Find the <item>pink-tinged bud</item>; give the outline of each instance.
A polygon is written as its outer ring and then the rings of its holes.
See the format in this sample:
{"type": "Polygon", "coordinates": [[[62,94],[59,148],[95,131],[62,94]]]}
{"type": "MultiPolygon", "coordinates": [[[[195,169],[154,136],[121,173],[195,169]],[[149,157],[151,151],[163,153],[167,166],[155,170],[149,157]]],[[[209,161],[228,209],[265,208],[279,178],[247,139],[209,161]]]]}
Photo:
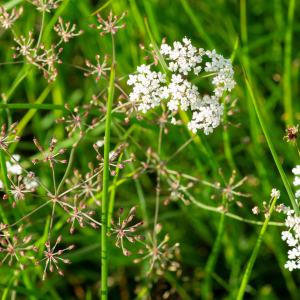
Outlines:
{"type": "Polygon", "coordinates": [[[57,243],[60,243],[62,239],[62,236],[59,236],[57,240],[57,243]]]}
{"type": "Polygon", "coordinates": [[[140,249],[139,252],[139,254],[144,254],[144,250],[140,249]]]}
{"type": "Polygon", "coordinates": [[[122,28],[126,27],[126,23],[122,24],[124,25],[121,25],[122,28]]]}
{"type": "Polygon", "coordinates": [[[6,127],[6,124],[3,124],[1,127],[1,131],[5,131],[6,127]]]}
{"type": "Polygon", "coordinates": [[[13,202],[13,203],[12,207],[15,208],[16,206],[16,202],[13,202]]]}
{"type": "Polygon", "coordinates": [[[63,276],[64,276],[64,274],[61,269],[58,269],[59,274],[63,276]]]}
{"type": "Polygon", "coordinates": [[[67,163],[69,161],[65,160],[62,160],[59,162],[63,163],[67,163]]]}
{"type": "Polygon", "coordinates": [[[32,160],[33,165],[34,164],[39,162],[39,160],[37,159],[33,159],[35,160],[32,160]]]}
{"type": "Polygon", "coordinates": [[[21,270],[25,270],[25,268],[23,264],[21,262],[19,265],[21,269],[21,270]]]}
{"type": "Polygon", "coordinates": [[[127,249],[123,248],[123,253],[125,256],[129,256],[129,253],[127,249]]]}
{"type": "Polygon", "coordinates": [[[60,151],[59,149],[59,154],[61,154],[65,153],[67,149],[61,149],[60,151]]]}
{"type": "Polygon", "coordinates": [[[126,166],[122,164],[121,164],[117,164],[117,167],[121,169],[122,169],[126,166]]]}
{"type": "Polygon", "coordinates": [[[98,225],[92,222],[88,223],[91,224],[89,225],[96,229],[100,227],[96,226],[98,225]]]}
{"type": "Polygon", "coordinates": [[[63,262],[66,263],[70,264],[72,262],[68,259],[63,259],[63,262]]]}
{"type": "Polygon", "coordinates": [[[74,226],[71,226],[70,231],[71,234],[75,233],[74,232],[74,226]]]}
{"type": "Polygon", "coordinates": [[[133,213],[132,215],[130,215],[129,219],[128,217],[128,222],[131,222],[134,217],[133,213]]]}
{"type": "Polygon", "coordinates": [[[43,280],[47,279],[46,278],[47,274],[45,271],[43,274],[43,280]]]}
{"type": "Polygon", "coordinates": [[[105,32],[104,31],[100,33],[101,36],[105,35],[105,32]]]}
{"type": "Polygon", "coordinates": [[[113,170],[110,172],[111,176],[116,176],[116,174],[117,174],[115,170],[113,170]]]}
{"type": "Polygon", "coordinates": [[[105,234],[108,236],[111,236],[111,234],[109,233],[105,234]]]}
{"type": "Polygon", "coordinates": [[[50,264],[50,268],[49,266],[50,272],[52,272],[54,271],[53,265],[50,264]]]}
{"type": "Polygon", "coordinates": [[[141,44],[139,44],[140,48],[142,49],[146,48],[141,44]]]}
{"type": "Polygon", "coordinates": [[[120,246],[120,242],[118,240],[115,245],[118,247],[120,246]]]}
{"type": "Polygon", "coordinates": [[[133,260],[133,263],[135,264],[141,262],[142,259],[137,259],[133,260]]]}
{"type": "Polygon", "coordinates": [[[67,250],[72,250],[75,246],[76,245],[72,245],[68,247],[67,250]]]}

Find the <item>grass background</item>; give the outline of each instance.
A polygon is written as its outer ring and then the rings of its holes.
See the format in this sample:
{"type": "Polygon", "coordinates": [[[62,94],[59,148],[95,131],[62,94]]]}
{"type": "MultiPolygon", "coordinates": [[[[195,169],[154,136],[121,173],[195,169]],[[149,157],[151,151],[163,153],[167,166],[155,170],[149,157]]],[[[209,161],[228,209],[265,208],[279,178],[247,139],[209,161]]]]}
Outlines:
{"type": "MultiPolygon", "coordinates": [[[[294,180],[290,170],[298,163],[299,158],[296,150],[292,145],[282,141],[286,125],[296,125],[300,118],[299,107],[299,39],[300,23],[297,18],[299,10],[294,1],[209,1],[175,0],[171,1],[131,0],[125,1],[115,0],[100,13],[103,17],[108,15],[110,8],[117,14],[128,11],[126,18],[127,27],[118,31],[115,37],[117,65],[116,72],[119,77],[135,71],[137,65],[141,65],[146,54],[140,49],[139,44],[148,46],[150,42],[143,20],[145,14],[148,18],[149,24],[157,44],[165,37],[170,45],[186,36],[191,39],[194,46],[216,51],[226,57],[231,57],[237,37],[239,41],[234,63],[236,86],[231,95],[231,100],[239,98],[238,106],[242,113],[230,117],[230,121],[241,124],[240,128],[231,127],[225,132],[220,125],[209,137],[200,133],[198,138],[167,164],[169,168],[212,182],[219,181],[218,168],[222,166],[226,178],[230,177],[232,168],[237,171],[237,179],[241,179],[247,174],[251,174],[250,178],[239,190],[244,193],[251,193],[253,197],[239,199],[245,207],[230,206],[230,211],[242,217],[262,221],[264,216],[253,216],[251,208],[269,200],[271,188],[281,189],[280,201],[290,206],[289,200],[261,129],[245,84],[243,67],[246,71],[277,153],[289,179],[294,180]]],[[[79,229],[71,236],[62,211],[57,208],[53,238],[63,232],[63,245],[76,244],[76,249],[66,255],[73,263],[63,268],[65,278],[50,273],[45,283],[41,281],[42,267],[26,266],[26,271],[14,275],[16,268],[5,265],[0,268],[0,291],[3,300],[11,297],[11,289],[17,290],[17,299],[98,299],[100,284],[100,232],[89,228],[79,229]],[[13,288],[13,282],[17,277],[18,285],[13,288]]],[[[182,245],[177,258],[182,266],[182,276],[168,272],[152,283],[151,291],[145,293],[147,299],[163,299],[167,291],[176,289],[167,299],[200,299],[205,266],[217,234],[221,214],[201,209],[193,205],[187,207],[178,203],[172,203],[166,207],[161,206],[159,219],[163,224],[163,232],[171,235],[170,244],[178,242],[182,245]]],[[[31,68],[23,81],[14,89],[15,83],[30,69],[26,64],[0,66],[0,93],[6,93],[10,104],[31,103],[62,105],[67,103],[72,107],[89,103],[91,96],[105,87],[105,82],[95,83],[92,77],[84,77],[82,71],[65,65],[58,65],[59,76],[54,84],[47,84],[39,70],[31,68]]],[[[299,271],[290,272],[283,267],[287,257],[287,246],[280,238],[280,228],[270,226],[267,231],[244,299],[299,299],[299,271]]],[[[67,148],[69,152],[78,135],[69,140],[62,124],[55,124],[54,120],[67,115],[65,110],[12,108],[1,110],[1,123],[19,120],[22,126],[22,139],[17,145],[12,145],[11,151],[22,155],[21,164],[35,172],[48,188],[52,183],[50,169],[41,164],[34,165],[29,161],[39,156],[32,141],[35,136],[46,149],[53,135],[59,139],[58,148],[67,148]]],[[[82,21],[106,2],[102,1],[64,0],[54,13],[46,14],[45,29],[42,41],[47,47],[59,40],[52,29],[61,15],[65,21],[77,24],[77,29],[83,29],[85,33],[66,44],[60,60],[83,67],[85,57],[92,62],[96,54],[111,54],[112,45],[108,34],[101,37],[98,31],[88,27],[92,23],[97,24],[95,17],[82,21]]],[[[260,226],[243,223],[227,217],[220,255],[213,274],[213,299],[234,299],[246,264],[252,252],[260,230],[260,226]]],[[[110,244],[109,299],[143,299],[136,294],[148,284],[145,276],[150,264],[133,265],[132,261],[136,256],[127,258],[115,247],[113,238],[110,244]]],[[[130,207],[140,202],[137,219],[148,220],[150,230],[153,224],[155,193],[155,174],[140,176],[138,184],[129,179],[117,189],[115,208],[122,206],[128,212],[130,207]],[[141,208],[146,200],[146,212],[141,208]]],[[[15,33],[27,35],[33,28],[36,39],[41,23],[41,15],[27,1],[0,1],[6,7],[22,5],[25,11],[14,27],[15,33]]],[[[74,166],[84,173],[88,172],[88,161],[96,162],[92,143],[104,137],[104,124],[88,135],[77,149],[74,166]]],[[[158,127],[147,122],[133,120],[125,129],[130,130],[133,137],[144,149],[151,147],[157,151],[158,127]]],[[[28,233],[33,233],[37,244],[43,245],[47,233],[43,225],[50,220],[51,207],[46,207],[26,220],[28,233]]],[[[167,158],[189,138],[190,133],[183,127],[168,126],[170,132],[163,140],[162,157],[167,158]]],[[[216,191],[199,183],[191,191],[197,201],[217,208],[221,204],[221,198],[209,199],[216,191]]],[[[12,61],[14,43],[12,34],[8,31],[1,31],[0,62],[12,61]]],[[[23,215],[37,207],[39,200],[29,199],[19,205],[19,214],[23,215]]],[[[1,200],[1,205],[9,222],[15,221],[12,210],[7,201],[1,200]]],[[[204,79],[198,83],[200,91],[211,92],[214,88],[204,79]]],[[[134,151],[139,159],[143,159],[143,153],[128,139],[128,151],[134,151]]],[[[113,147],[121,140],[115,128],[112,133],[113,147]]],[[[64,175],[64,164],[56,167],[58,180],[64,175]]],[[[131,93],[125,79],[120,84],[126,92],[131,93]]],[[[120,174],[120,178],[131,171],[128,165],[120,174]]],[[[116,116],[113,121],[124,126],[123,120],[116,116]]],[[[133,252],[139,249],[138,245],[130,245],[133,252]]],[[[167,193],[162,191],[162,201],[167,197],[167,193]]]]}

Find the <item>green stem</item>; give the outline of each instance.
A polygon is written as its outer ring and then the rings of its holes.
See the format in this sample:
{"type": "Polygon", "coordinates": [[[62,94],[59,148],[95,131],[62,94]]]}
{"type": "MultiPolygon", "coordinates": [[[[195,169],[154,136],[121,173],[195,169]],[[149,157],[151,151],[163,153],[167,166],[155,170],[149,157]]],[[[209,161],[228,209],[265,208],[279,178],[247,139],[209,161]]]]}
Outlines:
{"type": "Polygon", "coordinates": [[[220,222],[219,224],[218,233],[212,249],[212,251],[206,264],[205,269],[205,274],[202,291],[202,298],[205,299],[210,299],[211,286],[212,286],[211,274],[214,270],[219,254],[220,250],[225,227],[225,215],[224,211],[226,203],[226,196],[224,193],[222,197],[223,212],[221,216],[220,222]]]}
{"type": "MultiPolygon", "coordinates": [[[[159,209],[159,205],[160,187],[160,180],[161,170],[160,167],[157,171],[157,180],[156,199],[155,215],[154,222],[154,227],[153,236],[154,246],[155,248],[157,244],[156,233],[156,228],[158,217],[159,209]]],[[[161,151],[162,133],[163,130],[162,125],[160,128],[158,146],[158,155],[160,159],[161,151]]]]}
{"type": "MultiPolygon", "coordinates": [[[[116,168],[116,175],[114,176],[112,188],[110,195],[109,207],[108,212],[108,221],[107,223],[109,227],[110,225],[110,220],[111,220],[113,215],[114,205],[116,193],[117,184],[119,172],[120,169],[118,168],[116,168]]],[[[121,155],[119,157],[119,161],[123,160],[122,159],[123,153],[121,153],[121,155]]]]}
{"type": "MultiPolygon", "coordinates": [[[[250,277],[253,267],[254,264],[257,257],[258,252],[263,239],[263,237],[267,228],[269,221],[270,218],[266,218],[266,219],[262,228],[256,244],[252,254],[246,270],[244,274],[242,282],[239,290],[238,295],[236,300],[242,300],[245,292],[246,287],[250,277]]],[[[277,197],[275,197],[272,203],[271,207],[269,211],[270,215],[272,214],[273,210],[274,207],[276,203],[277,197]]]]}
{"type": "Polygon", "coordinates": [[[111,123],[112,105],[114,93],[115,66],[114,64],[113,64],[111,68],[109,92],[107,106],[107,113],[105,133],[104,157],[103,178],[102,218],[101,217],[102,222],[101,243],[102,244],[101,255],[102,268],[101,273],[101,300],[108,300],[108,288],[107,284],[108,272],[108,267],[107,252],[108,248],[107,241],[107,228],[108,200],[109,176],[109,163],[110,141],[110,131],[111,123]]]}

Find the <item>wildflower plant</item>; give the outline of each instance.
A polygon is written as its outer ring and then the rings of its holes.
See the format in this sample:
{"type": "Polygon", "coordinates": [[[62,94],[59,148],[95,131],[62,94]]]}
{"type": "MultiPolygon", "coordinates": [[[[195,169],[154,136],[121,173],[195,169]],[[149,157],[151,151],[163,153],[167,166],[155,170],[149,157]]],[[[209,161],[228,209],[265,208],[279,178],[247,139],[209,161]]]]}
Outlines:
{"type": "MultiPolygon", "coordinates": [[[[24,65],[11,87],[3,94],[0,106],[1,123],[0,148],[0,267],[7,263],[13,270],[15,262],[23,272],[20,282],[30,294],[37,279],[27,273],[34,274],[39,267],[29,268],[31,259],[36,266],[43,265],[42,281],[56,269],[60,275],[68,274],[68,265],[79,261],[75,256],[85,253],[83,259],[93,261],[91,268],[101,267],[96,280],[101,283],[101,299],[118,298],[110,287],[116,279],[108,274],[123,258],[125,269],[131,261],[142,265],[135,279],[144,285],[133,289],[138,299],[177,297],[189,299],[186,290],[193,289],[193,284],[180,284],[191,279],[186,275],[194,260],[186,251],[200,251],[205,259],[197,259],[197,264],[203,263],[195,281],[201,280],[201,292],[203,299],[214,298],[212,280],[229,286],[221,277],[216,266],[226,232],[228,219],[263,226],[240,285],[232,287],[234,280],[230,282],[229,297],[242,299],[264,235],[269,225],[288,227],[282,234],[282,238],[289,246],[285,268],[291,271],[300,268],[300,222],[298,201],[300,190],[293,193],[283,171],[284,159],[280,161],[271,142],[247,77],[246,84],[267,141],[292,204],[276,204],[277,199],[287,197],[276,188],[271,189],[271,199],[267,203],[268,173],[260,157],[266,150],[261,145],[264,141],[256,125],[254,111],[250,112],[250,139],[244,120],[246,110],[236,109],[238,98],[230,102],[230,94],[237,85],[234,64],[236,45],[231,57],[220,54],[222,47],[210,42],[208,51],[205,44],[189,37],[177,36],[170,44],[165,37],[158,48],[146,22],[151,42],[150,46],[139,45],[146,52],[145,63],[140,63],[138,48],[127,36],[132,26],[130,19],[127,32],[125,20],[127,12],[116,14],[111,10],[106,18],[99,10],[78,27],[65,10],[64,0],[28,0],[28,5],[10,10],[0,6],[0,27],[12,36],[12,61],[0,63],[1,68],[5,65],[24,65]],[[244,160],[246,153],[251,154],[256,167],[257,184],[253,187],[245,174],[250,168],[244,160]],[[31,7],[38,14],[37,21],[27,20],[33,29],[27,32],[21,22],[31,7]],[[21,84],[26,77],[30,92],[20,98],[14,90],[24,88],[21,84]],[[251,205],[254,215],[264,212],[263,221],[245,218],[251,205]],[[118,57],[130,47],[132,62],[118,57]],[[251,141],[254,145],[239,144],[238,134],[251,141]],[[216,232],[215,219],[207,214],[222,215],[216,232]],[[68,251],[86,243],[92,244],[68,255],[68,251]],[[207,238],[205,246],[194,237],[196,233],[207,238]],[[33,83],[35,73],[44,77],[38,84],[33,83]],[[195,232],[184,229],[192,219],[195,232]],[[232,202],[245,209],[241,210],[230,209],[232,202]],[[168,287],[168,292],[160,295],[160,285],[168,287]],[[35,93],[45,87],[39,98],[35,99],[35,93]],[[285,214],[285,222],[277,216],[281,211],[285,214]],[[203,210],[208,210],[206,217],[197,213],[203,210]],[[54,101],[47,103],[50,90],[54,101]],[[263,185],[264,195],[256,191],[263,185]],[[213,199],[222,197],[222,205],[213,199]],[[224,183],[213,182],[218,176],[224,183]],[[237,125],[230,118],[236,114],[237,125]],[[215,130],[221,123],[224,131],[215,130]],[[127,216],[122,211],[131,207],[127,216]],[[239,197],[247,197],[247,201],[240,201],[239,197]],[[277,218],[281,222],[272,222],[271,218],[277,218]],[[16,107],[23,110],[16,114],[16,107]],[[184,254],[180,256],[180,244],[184,254]],[[170,272],[176,272],[176,280],[170,272]],[[209,244],[213,237],[212,250],[209,244]],[[22,116],[24,109],[30,110],[22,116]],[[117,205],[119,209],[114,219],[117,205]]],[[[285,139],[297,146],[298,125],[287,129],[285,139]]],[[[292,170],[295,175],[293,186],[300,186],[300,165],[292,170]]],[[[239,95],[244,106],[240,83],[233,96],[239,95]]],[[[76,281],[62,279],[76,284],[76,295],[82,292],[76,281]]],[[[234,255],[243,249],[234,244],[234,255]]],[[[243,50],[243,64],[247,59],[247,51],[243,50]]],[[[87,4],[83,2],[77,7],[85,9],[87,4]]],[[[10,76],[4,81],[3,88],[7,86],[10,76]]],[[[139,6],[131,4],[136,12],[139,6]]],[[[240,241],[237,234],[233,240],[240,241]]],[[[19,284],[15,277],[14,286],[19,284]]],[[[159,36],[157,29],[154,35],[159,36]]]]}

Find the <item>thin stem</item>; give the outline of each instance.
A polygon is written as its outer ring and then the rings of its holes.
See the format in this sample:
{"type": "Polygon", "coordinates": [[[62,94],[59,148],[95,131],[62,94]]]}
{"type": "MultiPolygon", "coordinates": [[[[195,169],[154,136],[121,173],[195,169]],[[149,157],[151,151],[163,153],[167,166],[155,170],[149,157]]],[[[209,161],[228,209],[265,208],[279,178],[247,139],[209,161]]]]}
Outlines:
{"type": "Polygon", "coordinates": [[[101,219],[102,223],[101,240],[102,244],[101,251],[101,262],[102,266],[101,273],[101,300],[108,300],[108,284],[107,280],[108,276],[108,252],[107,236],[108,228],[107,224],[108,204],[108,199],[109,177],[109,163],[110,141],[110,129],[111,125],[112,105],[114,94],[115,65],[116,64],[112,64],[110,78],[110,85],[108,99],[107,103],[107,107],[105,135],[104,156],[103,179],[102,218],[101,219]]]}
{"type": "MultiPolygon", "coordinates": [[[[270,218],[266,218],[266,219],[262,228],[255,247],[252,254],[246,270],[244,274],[242,282],[237,296],[236,300],[242,300],[244,296],[245,290],[251,274],[254,264],[258,254],[259,249],[263,239],[263,237],[267,228],[269,221],[270,218]]],[[[277,197],[275,197],[269,211],[270,215],[272,214],[273,210],[274,207],[276,203],[277,197]]]]}
{"type": "Polygon", "coordinates": [[[30,63],[27,61],[18,61],[14,62],[8,62],[0,63],[0,65],[16,64],[25,63],[30,63]]]}
{"type": "MultiPolygon", "coordinates": [[[[153,240],[154,246],[156,249],[157,243],[156,230],[158,216],[159,210],[159,205],[160,187],[160,179],[161,171],[160,167],[157,171],[157,180],[156,197],[156,201],[155,214],[154,223],[153,240]]],[[[163,128],[164,127],[160,126],[159,138],[158,143],[158,154],[159,158],[161,154],[161,150],[162,134],[163,128]]]]}
{"type": "MultiPolygon", "coordinates": [[[[112,188],[110,196],[109,206],[108,213],[108,226],[110,226],[110,220],[112,219],[114,207],[115,197],[116,196],[117,182],[119,173],[119,169],[117,166],[116,171],[116,175],[114,176],[112,188]]],[[[121,161],[122,159],[123,153],[121,153],[118,160],[121,161]]]]}
{"type": "Polygon", "coordinates": [[[204,78],[216,75],[218,73],[213,73],[211,74],[205,75],[197,78],[194,80],[190,82],[193,83],[203,78],[204,78]]]}
{"type": "Polygon", "coordinates": [[[212,287],[211,277],[211,273],[214,271],[221,247],[222,240],[224,232],[225,226],[225,219],[226,213],[225,215],[226,196],[224,193],[222,197],[222,202],[223,208],[221,218],[219,224],[218,233],[216,238],[210,255],[205,267],[205,275],[203,283],[202,292],[202,298],[205,299],[210,299],[211,285],[212,287]]]}
{"type": "MultiPolygon", "coordinates": [[[[191,180],[196,181],[209,186],[213,187],[217,189],[225,189],[222,187],[220,187],[216,185],[209,182],[204,181],[195,177],[185,174],[181,174],[181,176],[191,180]]],[[[176,175],[179,172],[171,170],[165,168],[165,171],[168,173],[176,175]]]]}
{"type": "Polygon", "coordinates": [[[16,225],[20,222],[36,212],[37,211],[41,209],[41,208],[54,201],[52,198],[51,200],[50,200],[39,207],[32,211],[28,214],[22,218],[20,219],[16,222],[9,226],[4,229],[6,229],[10,228],[16,225]]]}
{"type": "MultiPolygon", "coordinates": [[[[74,154],[75,154],[76,147],[73,146],[75,145],[73,145],[70,156],[68,163],[68,165],[64,175],[58,187],[57,191],[57,195],[58,195],[64,183],[68,176],[71,169],[74,158],[74,154]]],[[[63,196],[63,194],[59,196],[59,197],[63,196]]]]}
{"type": "Polygon", "coordinates": [[[75,68],[80,69],[87,72],[90,72],[90,70],[82,67],[78,66],[68,63],[63,62],[60,64],[62,64],[74,67],[75,68]]]}
{"type": "Polygon", "coordinates": [[[51,218],[49,232],[48,239],[49,245],[50,243],[51,232],[52,230],[53,222],[55,210],[55,208],[57,200],[55,198],[55,202],[53,198],[54,203],[53,204],[53,209],[51,218]]]}
{"type": "Polygon", "coordinates": [[[196,134],[193,136],[185,143],[172,155],[166,160],[161,164],[164,165],[165,165],[173,158],[183,149],[196,137],[199,135],[196,134]]]}
{"type": "Polygon", "coordinates": [[[55,177],[54,165],[52,166],[53,180],[55,192],[55,196],[57,196],[58,193],[57,192],[56,182],[55,177]]]}
{"type": "Polygon", "coordinates": [[[41,27],[39,35],[39,37],[36,48],[38,48],[40,44],[43,30],[44,24],[45,14],[45,10],[43,10],[42,21],[41,27]]]}
{"type": "MultiPolygon", "coordinates": [[[[111,113],[113,113],[121,108],[122,108],[128,105],[132,104],[132,101],[128,101],[130,102],[127,102],[121,105],[116,107],[116,108],[111,111],[111,113]]],[[[98,123],[98,125],[107,119],[107,113],[98,123]]],[[[134,102],[137,104],[143,102],[141,101],[137,101],[139,102],[134,102]]]]}
{"type": "Polygon", "coordinates": [[[90,178],[83,182],[73,187],[59,195],[58,198],[61,198],[62,197],[71,191],[78,188],[94,178],[95,177],[99,175],[102,171],[102,169],[99,170],[101,171],[99,171],[92,176],[90,178]]]}
{"type": "MultiPolygon", "coordinates": [[[[218,208],[209,206],[202,203],[198,201],[186,190],[182,190],[182,193],[186,195],[190,198],[188,199],[195,204],[195,205],[204,209],[207,210],[223,214],[223,211],[220,211],[218,208]]],[[[227,211],[226,216],[246,223],[258,225],[264,225],[264,222],[247,219],[233,214],[228,212],[227,211]]],[[[273,222],[269,222],[269,225],[278,226],[285,226],[285,223],[273,222]]],[[[176,179],[172,175],[171,179],[174,180],[176,179]]]]}

